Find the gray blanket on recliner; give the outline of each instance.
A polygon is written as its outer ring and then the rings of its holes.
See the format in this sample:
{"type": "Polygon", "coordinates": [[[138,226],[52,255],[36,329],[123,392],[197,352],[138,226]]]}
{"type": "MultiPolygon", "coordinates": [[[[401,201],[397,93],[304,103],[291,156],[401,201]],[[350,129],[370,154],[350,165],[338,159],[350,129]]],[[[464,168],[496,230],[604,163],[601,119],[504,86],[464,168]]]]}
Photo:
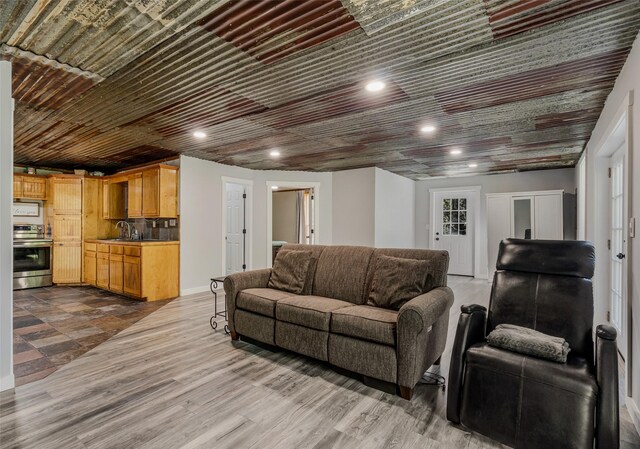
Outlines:
{"type": "Polygon", "coordinates": [[[488,335],[487,340],[490,345],[519,353],[546,359],[561,363],[566,363],[567,357],[570,350],[569,344],[562,338],[548,335],[529,328],[508,324],[500,324],[488,335]]]}

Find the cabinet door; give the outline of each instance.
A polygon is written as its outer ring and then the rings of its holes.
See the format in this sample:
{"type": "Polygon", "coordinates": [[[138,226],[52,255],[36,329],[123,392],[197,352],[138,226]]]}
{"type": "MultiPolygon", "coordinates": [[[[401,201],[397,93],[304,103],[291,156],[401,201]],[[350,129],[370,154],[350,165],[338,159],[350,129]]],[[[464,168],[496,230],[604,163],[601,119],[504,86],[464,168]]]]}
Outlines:
{"type": "Polygon", "coordinates": [[[13,180],[13,198],[22,198],[23,194],[23,185],[22,181],[23,177],[19,175],[14,175],[13,180]]]}
{"type": "Polygon", "coordinates": [[[550,194],[548,195],[535,195],[535,212],[534,216],[535,228],[534,236],[536,239],[555,240],[563,240],[563,199],[562,194],[550,194]]]}
{"type": "Polygon", "coordinates": [[[82,219],[81,215],[59,215],[57,214],[53,216],[53,239],[57,242],[63,242],[80,241],[82,237],[82,219]]]}
{"type": "Polygon", "coordinates": [[[109,184],[109,180],[102,180],[102,219],[110,219],[110,213],[109,191],[110,193],[109,184]]]}
{"type": "Polygon", "coordinates": [[[26,176],[22,178],[22,194],[24,198],[35,199],[46,199],[46,178],[28,177],[26,176]]]}
{"type": "Polygon", "coordinates": [[[53,178],[51,183],[53,203],[53,214],[82,214],[82,180],[74,178],[67,179],[61,178],[59,179],[53,178]]]}
{"type": "Polygon", "coordinates": [[[109,289],[109,270],[110,266],[109,258],[109,254],[105,253],[97,253],[96,258],[96,285],[101,288],[105,289],[109,289]]]}
{"type": "Polygon", "coordinates": [[[118,254],[110,254],[109,267],[109,290],[118,293],[123,293],[123,256],[118,254]]]}
{"type": "Polygon", "coordinates": [[[141,268],[140,257],[124,256],[123,264],[124,292],[125,293],[132,296],[141,297],[141,268]]]}
{"type": "Polygon", "coordinates": [[[155,217],[159,216],[159,169],[150,169],[144,171],[142,175],[142,192],[143,196],[142,205],[142,215],[146,217],[155,217]]]}
{"type": "Polygon", "coordinates": [[[137,173],[130,176],[128,182],[128,217],[135,218],[142,217],[143,189],[142,173],[137,173]]]}
{"type": "Polygon", "coordinates": [[[97,265],[96,252],[92,251],[85,251],[84,256],[84,270],[83,274],[85,283],[95,286],[96,284],[97,269],[97,265]]]}
{"type": "Polygon", "coordinates": [[[53,282],[57,284],[74,283],[80,283],[82,276],[82,250],[80,241],[71,243],[54,243],[53,250],[53,261],[52,270],[53,282]]]}

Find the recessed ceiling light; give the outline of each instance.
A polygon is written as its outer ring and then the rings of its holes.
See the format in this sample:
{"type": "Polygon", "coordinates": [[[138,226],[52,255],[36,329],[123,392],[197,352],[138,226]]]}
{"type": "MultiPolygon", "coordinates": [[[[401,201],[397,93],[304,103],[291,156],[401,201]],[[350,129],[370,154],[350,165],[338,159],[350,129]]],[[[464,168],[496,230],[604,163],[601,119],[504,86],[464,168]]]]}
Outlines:
{"type": "Polygon", "coordinates": [[[276,150],[272,150],[271,152],[270,150],[270,156],[273,157],[277,157],[281,155],[280,151],[276,150]]]}
{"type": "Polygon", "coordinates": [[[201,139],[206,137],[206,133],[205,133],[202,131],[195,131],[193,134],[194,137],[201,139]]]}
{"type": "Polygon", "coordinates": [[[421,132],[426,133],[432,133],[436,131],[436,127],[432,125],[425,125],[420,128],[421,132]]]}
{"type": "Polygon", "coordinates": [[[467,165],[469,166],[467,167],[471,168],[475,168],[479,165],[476,163],[471,163],[467,165]]]}
{"type": "Polygon", "coordinates": [[[274,185],[275,186],[271,186],[271,189],[274,190],[278,190],[279,187],[274,185]]]}
{"type": "Polygon", "coordinates": [[[462,150],[457,148],[455,148],[450,151],[451,156],[452,155],[460,155],[462,152],[462,150]]]}
{"type": "Polygon", "coordinates": [[[386,85],[383,81],[375,80],[376,81],[371,81],[367,83],[365,87],[367,91],[372,92],[378,92],[384,89],[386,85]]]}

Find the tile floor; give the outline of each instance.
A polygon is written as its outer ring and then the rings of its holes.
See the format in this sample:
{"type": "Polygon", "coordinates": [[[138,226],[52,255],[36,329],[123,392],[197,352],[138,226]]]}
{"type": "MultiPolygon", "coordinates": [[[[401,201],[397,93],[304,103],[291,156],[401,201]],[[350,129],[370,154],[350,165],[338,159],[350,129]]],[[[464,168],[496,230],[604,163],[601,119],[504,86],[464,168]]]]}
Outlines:
{"type": "Polygon", "coordinates": [[[46,377],[60,367],[73,360],[171,301],[141,302],[91,287],[55,287],[14,291],[14,372],[17,385],[23,385],[46,377]]]}

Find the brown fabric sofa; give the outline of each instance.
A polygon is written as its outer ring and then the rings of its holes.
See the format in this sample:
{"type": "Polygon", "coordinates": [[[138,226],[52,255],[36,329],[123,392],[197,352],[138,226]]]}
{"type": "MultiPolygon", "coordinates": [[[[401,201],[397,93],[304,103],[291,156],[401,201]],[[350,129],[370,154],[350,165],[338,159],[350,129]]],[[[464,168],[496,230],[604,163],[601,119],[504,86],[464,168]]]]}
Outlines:
{"type": "Polygon", "coordinates": [[[406,249],[375,249],[366,247],[305,245],[288,244],[280,251],[297,250],[312,251],[310,266],[302,295],[267,288],[272,269],[258,270],[230,275],[224,282],[229,323],[232,339],[244,337],[283,348],[321,360],[343,369],[374,379],[397,385],[401,396],[410,400],[415,385],[431,365],[438,362],[446,343],[449,313],[453,300],[453,292],[446,285],[449,254],[445,251],[406,249]],[[376,258],[381,255],[409,259],[427,260],[429,266],[424,293],[405,303],[399,310],[385,309],[367,304],[376,265],[376,258]]]}

